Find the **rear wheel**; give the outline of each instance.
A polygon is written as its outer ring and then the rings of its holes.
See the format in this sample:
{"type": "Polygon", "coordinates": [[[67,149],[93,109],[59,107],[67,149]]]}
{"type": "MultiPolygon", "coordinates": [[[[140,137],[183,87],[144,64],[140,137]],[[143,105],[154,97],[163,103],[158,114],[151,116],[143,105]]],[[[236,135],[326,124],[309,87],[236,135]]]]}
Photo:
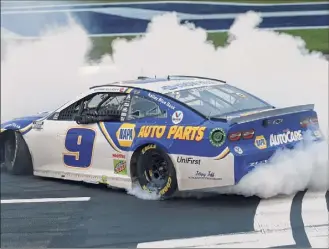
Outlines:
{"type": "Polygon", "coordinates": [[[1,139],[2,150],[1,155],[1,163],[2,168],[12,174],[19,175],[28,175],[33,173],[33,169],[31,156],[29,150],[25,141],[23,137],[19,132],[15,131],[8,131],[4,133],[6,134],[2,134],[1,139]]]}
{"type": "Polygon", "coordinates": [[[155,145],[151,144],[146,146],[142,149],[140,154],[137,160],[137,177],[140,185],[143,190],[159,194],[162,197],[167,197],[171,196],[176,192],[177,188],[177,183],[176,172],[173,164],[169,156],[155,145]]]}

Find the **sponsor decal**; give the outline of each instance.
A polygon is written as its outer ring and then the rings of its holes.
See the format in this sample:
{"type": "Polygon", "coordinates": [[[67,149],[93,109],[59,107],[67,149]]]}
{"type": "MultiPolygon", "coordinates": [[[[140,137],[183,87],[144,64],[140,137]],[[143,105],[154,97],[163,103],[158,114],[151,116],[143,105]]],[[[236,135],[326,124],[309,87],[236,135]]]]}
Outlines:
{"type": "Polygon", "coordinates": [[[126,124],[122,124],[116,133],[116,135],[119,145],[123,147],[130,147],[132,144],[135,137],[135,124],[130,124],[124,123],[126,124]]]}
{"type": "Polygon", "coordinates": [[[142,154],[145,154],[148,150],[152,149],[156,149],[156,145],[152,144],[145,146],[142,150],[142,154]]]}
{"type": "Polygon", "coordinates": [[[121,112],[120,121],[123,122],[125,121],[127,115],[129,104],[130,106],[130,96],[129,94],[126,98],[125,103],[124,101],[123,106],[124,106],[121,112]],[[129,99],[128,97],[129,95],[129,99]]]}
{"type": "Polygon", "coordinates": [[[175,111],[172,115],[172,122],[175,124],[179,124],[183,119],[184,114],[183,113],[182,111],[175,111]]]}
{"type": "Polygon", "coordinates": [[[126,160],[113,159],[115,160],[113,160],[114,168],[114,174],[127,175],[126,160]]]}
{"type": "Polygon", "coordinates": [[[154,94],[150,93],[148,93],[148,97],[160,103],[161,104],[162,104],[173,110],[175,110],[175,106],[168,101],[164,100],[163,98],[159,97],[154,94]]]}
{"type": "Polygon", "coordinates": [[[136,88],[133,92],[133,94],[137,95],[140,94],[141,91],[140,90],[136,90],[136,88]]]}
{"type": "Polygon", "coordinates": [[[112,154],[113,159],[114,158],[121,159],[125,159],[125,155],[123,154],[112,154]]]}
{"type": "Polygon", "coordinates": [[[262,150],[267,148],[267,142],[264,136],[262,135],[258,136],[256,136],[254,143],[254,144],[258,149],[262,150]]]}
{"type": "Polygon", "coordinates": [[[163,194],[167,193],[171,186],[172,180],[170,176],[169,175],[166,185],[165,184],[164,188],[161,189],[159,193],[161,195],[165,195],[163,194]]]}
{"type": "Polygon", "coordinates": [[[42,121],[34,121],[32,125],[32,129],[38,129],[36,130],[42,129],[44,122],[42,121]]]}
{"type": "Polygon", "coordinates": [[[122,93],[125,92],[128,88],[126,87],[105,87],[101,88],[96,88],[95,90],[99,91],[103,91],[118,92],[122,93]]]}
{"type": "Polygon", "coordinates": [[[203,138],[206,127],[194,126],[180,126],[174,125],[176,126],[172,126],[168,129],[166,129],[166,126],[142,126],[138,134],[138,138],[159,138],[157,139],[163,138],[163,137],[167,139],[195,141],[201,141],[203,138]]]}
{"type": "Polygon", "coordinates": [[[56,120],[58,119],[59,115],[59,113],[56,113],[53,115],[53,119],[56,120]]]}
{"type": "Polygon", "coordinates": [[[166,126],[142,126],[139,132],[138,137],[141,138],[162,138],[166,130],[166,126]]]}
{"type": "Polygon", "coordinates": [[[106,184],[108,184],[107,177],[108,176],[102,175],[100,180],[99,183],[106,184]]]}
{"type": "Polygon", "coordinates": [[[128,96],[127,94],[126,101],[130,101],[131,97],[130,93],[128,96]]]}
{"type": "Polygon", "coordinates": [[[226,139],[226,135],[225,131],[221,128],[215,128],[210,132],[209,139],[212,145],[216,147],[219,147],[223,145],[226,139]]]}
{"type": "Polygon", "coordinates": [[[206,172],[196,171],[196,172],[193,176],[187,177],[190,179],[194,179],[211,180],[222,180],[222,178],[220,178],[216,177],[214,172],[210,171],[206,172]]]}
{"type": "Polygon", "coordinates": [[[234,149],[235,152],[241,155],[242,153],[243,155],[243,151],[241,147],[237,146],[235,146],[234,149]]]}
{"type": "Polygon", "coordinates": [[[170,85],[168,85],[161,87],[164,91],[171,91],[176,90],[190,88],[190,87],[207,86],[217,84],[218,84],[218,82],[207,80],[196,80],[190,81],[192,80],[183,81],[185,80],[180,80],[179,83],[170,85]]]}
{"type": "Polygon", "coordinates": [[[260,160],[262,161],[257,161],[249,163],[250,168],[251,167],[255,167],[261,164],[265,164],[269,162],[269,160],[260,160]]]}
{"type": "Polygon", "coordinates": [[[10,123],[12,124],[9,124],[3,127],[3,129],[11,128],[20,129],[21,127],[21,126],[15,123],[10,123]]]}
{"type": "Polygon", "coordinates": [[[192,157],[186,157],[178,156],[177,159],[177,163],[192,164],[200,165],[201,163],[201,159],[195,159],[192,157]]]}
{"type": "Polygon", "coordinates": [[[272,124],[277,125],[283,122],[283,119],[276,119],[272,121],[272,124]]]}
{"type": "Polygon", "coordinates": [[[288,131],[284,131],[284,133],[273,135],[275,134],[271,134],[270,137],[270,146],[276,146],[299,141],[303,140],[302,130],[293,131],[287,130],[288,131]]]}

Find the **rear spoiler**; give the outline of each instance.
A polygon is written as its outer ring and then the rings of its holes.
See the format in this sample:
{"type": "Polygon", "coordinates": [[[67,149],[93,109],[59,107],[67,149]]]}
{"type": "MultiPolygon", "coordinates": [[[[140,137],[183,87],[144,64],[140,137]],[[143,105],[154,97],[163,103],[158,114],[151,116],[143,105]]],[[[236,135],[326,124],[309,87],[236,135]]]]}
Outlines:
{"type": "Polygon", "coordinates": [[[228,124],[232,125],[233,124],[239,124],[253,121],[261,119],[269,118],[278,116],[301,112],[306,111],[314,110],[314,104],[309,104],[307,105],[301,105],[283,108],[268,110],[242,117],[236,117],[227,120],[228,124]]]}

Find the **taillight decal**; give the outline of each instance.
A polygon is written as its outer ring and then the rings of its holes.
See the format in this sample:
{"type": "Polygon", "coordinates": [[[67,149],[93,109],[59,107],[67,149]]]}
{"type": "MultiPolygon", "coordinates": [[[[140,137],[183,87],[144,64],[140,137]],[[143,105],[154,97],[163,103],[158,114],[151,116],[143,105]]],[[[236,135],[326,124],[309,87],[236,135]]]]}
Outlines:
{"type": "Polygon", "coordinates": [[[242,135],[243,139],[252,139],[254,137],[255,131],[253,130],[248,130],[250,131],[246,131],[242,132],[242,135]]]}
{"type": "Polygon", "coordinates": [[[228,136],[230,141],[236,141],[240,140],[242,136],[242,132],[233,132],[228,135],[230,136],[228,136]]]}
{"type": "Polygon", "coordinates": [[[241,139],[246,139],[244,140],[251,139],[254,137],[255,132],[252,128],[252,130],[244,131],[231,132],[228,136],[229,140],[235,142],[240,140],[241,139]]]}

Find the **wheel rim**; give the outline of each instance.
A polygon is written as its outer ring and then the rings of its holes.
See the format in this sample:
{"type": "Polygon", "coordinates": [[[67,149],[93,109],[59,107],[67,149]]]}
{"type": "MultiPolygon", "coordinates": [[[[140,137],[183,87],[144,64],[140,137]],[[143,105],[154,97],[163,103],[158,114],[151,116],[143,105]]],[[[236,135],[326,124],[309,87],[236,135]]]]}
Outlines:
{"type": "Polygon", "coordinates": [[[146,178],[148,182],[147,186],[149,190],[157,191],[161,190],[164,187],[168,180],[169,174],[168,162],[167,161],[163,156],[158,153],[152,153],[152,154],[148,156],[148,161],[147,166],[144,172],[146,178]]]}

